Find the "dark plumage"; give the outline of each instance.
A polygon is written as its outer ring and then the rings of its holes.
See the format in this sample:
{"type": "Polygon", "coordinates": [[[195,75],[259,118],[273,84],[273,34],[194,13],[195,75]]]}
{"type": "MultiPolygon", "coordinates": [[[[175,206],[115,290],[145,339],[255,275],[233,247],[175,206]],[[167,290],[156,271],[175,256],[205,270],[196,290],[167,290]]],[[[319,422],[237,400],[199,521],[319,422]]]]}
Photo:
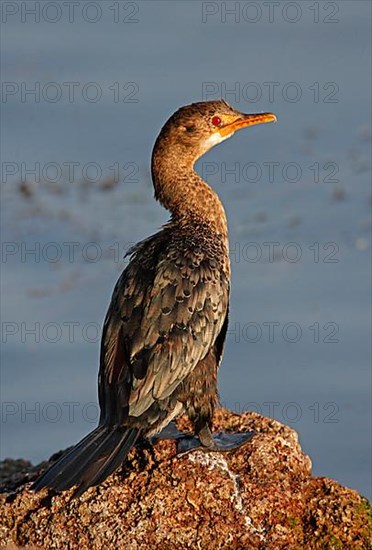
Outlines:
{"type": "Polygon", "coordinates": [[[102,334],[99,379],[99,400],[101,411],[99,426],[46,471],[33,486],[36,491],[46,486],[60,491],[78,485],[74,495],[81,495],[89,486],[99,484],[121,464],[139,437],[150,437],[160,432],[176,415],[186,411],[202,444],[211,449],[215,445],[210,430],[213,411],[218,399],[217,388],[217,370],[221,359],[227,326],[230,280],[226,215],[218,196],[193,169],[195,161],[211,147],[244,126],[275,120],[272,114],[244,115],[236,111],[223,100],[193,104],[179,109],[164,126],[155,144],[152,159],[152,174],[156,197],[172,214],[171,220],[162,230],[132,248],[130,261],[116,284],[106,317],[102,334]]]}

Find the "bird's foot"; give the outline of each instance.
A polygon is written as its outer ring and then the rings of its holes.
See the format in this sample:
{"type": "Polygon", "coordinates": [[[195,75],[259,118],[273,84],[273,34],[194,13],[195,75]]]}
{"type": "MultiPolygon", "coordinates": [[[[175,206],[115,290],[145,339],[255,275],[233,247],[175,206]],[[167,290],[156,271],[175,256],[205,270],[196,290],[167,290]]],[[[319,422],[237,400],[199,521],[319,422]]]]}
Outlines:
{"type": "Polygon", "coordinates": [[[177,444],[177,450],[178,454],[183,454],[194,450],[213,451],[217,451],[224,452],[233,450],[240,447],[250,440],[255,434],[255,432],[237,433],[228,433],[221,432],[214,434],[210,433],[210,437],[205,437],[205,434],[198,433],[198,436],[190,436],[186,434],[183,438],[178,439],[177,444]]]}
{"type": "Polygon", "coordinates": [[[210,431],[208,427],[204,427],[197,435],[192,435],[178,430],[175,424],[172,421],[162,432],[151,438],[152,444],[161,439],[166,439],[177,440],[177,454],[184,454],[194,450],[215,451],[220,451],[224,452],[236,449],[248,442],[254,436],[256,432],[228,433],[220,432],[213,435],[210,431]]]}

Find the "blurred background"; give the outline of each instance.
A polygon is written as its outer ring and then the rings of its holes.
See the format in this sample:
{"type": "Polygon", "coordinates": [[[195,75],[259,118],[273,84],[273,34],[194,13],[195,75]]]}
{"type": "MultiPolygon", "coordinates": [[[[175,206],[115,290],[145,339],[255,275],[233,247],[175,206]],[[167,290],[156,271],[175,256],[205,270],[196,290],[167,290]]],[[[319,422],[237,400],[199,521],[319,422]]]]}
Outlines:
{"type": "Polygon", "coordinates": [[[152,146],[163,123],[180,105],[222,97],[243,112],[274,111],[279,123],[249,128],[220,145],[199,161],[196,169],[218,191],[226,207],[230,228],[232,275],[232,298],[229,333],[219,381],[222,405],[238,411],[253,410],[292,426],[298,433],[304,451],[312,457],[314,475],[328,476],[371,497],[370,462],[371,433],[370,308],[371,139],[370,86],[370,3],[362,1],[312,2],[127,2],[110,0],[103,2],[2,2],[2,179],[2,284],[1,457],[26,458],[36,463],[77,441],[97,424],[97,381],[100,331],[113,286],[126,261],[122,258],[131,244],[157,231],[169,216],[154,200],[149,165],[152,146]]]}

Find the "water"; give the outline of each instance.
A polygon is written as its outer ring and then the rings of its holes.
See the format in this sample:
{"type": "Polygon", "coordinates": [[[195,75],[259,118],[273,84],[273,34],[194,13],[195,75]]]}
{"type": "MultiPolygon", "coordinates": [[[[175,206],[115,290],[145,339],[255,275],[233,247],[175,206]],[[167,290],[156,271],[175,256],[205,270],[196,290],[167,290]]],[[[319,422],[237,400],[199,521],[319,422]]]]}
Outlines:
{"type": "Polygon", "coordinates": [[[165,119],[183,103],[223,96],[238,109],[249,112],[273,110],[279,122],[242,131],[200,160],[197,167],[223,198],[229,218],[233,277],[230,326],[220,379],[221,401],[233,410],[256,410],[295,427],[304,449],[312,457],[315,475],[330,476],[370,497],[370,232],[370,107],[369,38],[370,4],[366,2],[281,3],[273,14],[251,2],[230,2],[236,13],[224,14],[220,2],[100,2],[100,10],[81,1],[71,23],[65,10],[58,22],[50,23],[58,12],[42,12],[42,3],[28,2],[41,11],[40,22],[20,10],[6,16],[2,36],[2,76],[6,86],[2,101],[2,223],[3,237],[2,316],[2,457],[24,457],[36,462],[79,439],[96,424],[96,385],[100,328],[114,283],[124,264],[121,258],[130,244],[152,233],[167,220],[167,214],[153,201],[148,162],[154,140],[165,119]],[[31,198],[19,191],[22,179],[31,184],[31,198]],[[39,82],[40,96],[25,93],[39,82]],[[109,187],[120,166],[120,184],[109,187]],[[118,8],[126,22],[115,23],[118,8]]]}

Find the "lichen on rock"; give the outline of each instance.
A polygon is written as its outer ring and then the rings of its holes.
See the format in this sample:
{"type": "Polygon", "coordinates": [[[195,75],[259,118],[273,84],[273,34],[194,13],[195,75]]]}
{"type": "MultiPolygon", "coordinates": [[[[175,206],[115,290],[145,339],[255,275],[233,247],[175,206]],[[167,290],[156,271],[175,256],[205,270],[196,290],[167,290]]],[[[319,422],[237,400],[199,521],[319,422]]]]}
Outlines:
{"type": "MultiPolygon", "coordinates": [[[[269,549],[371,549],[371,531],[370,508],[367,501],[355,491],[343,487],[331,479],[311,477],[311,460],[301,449],[295,430],[255,413],[236,414],[221,408],[215,414],[214,429],[229,431],[255,431],[256,435],[239,449],[225,453],[195,451],[178,457],[174,441],[159,441],[155,446],[140,446],[133,450],[127,463],[100,486],[91,488],[80,499],[71,499],[72,490],[57,495],[51,491],[31,492],[28,487],[40,469],[24,461],[7,461],[3,463],[1,506],[0,545],[12,547],[42,548],[115,549],[135,550],[144,549],[269,549]]],[[[189,428],[185,417],[178,422],[181,429],[189,428]]]]}

